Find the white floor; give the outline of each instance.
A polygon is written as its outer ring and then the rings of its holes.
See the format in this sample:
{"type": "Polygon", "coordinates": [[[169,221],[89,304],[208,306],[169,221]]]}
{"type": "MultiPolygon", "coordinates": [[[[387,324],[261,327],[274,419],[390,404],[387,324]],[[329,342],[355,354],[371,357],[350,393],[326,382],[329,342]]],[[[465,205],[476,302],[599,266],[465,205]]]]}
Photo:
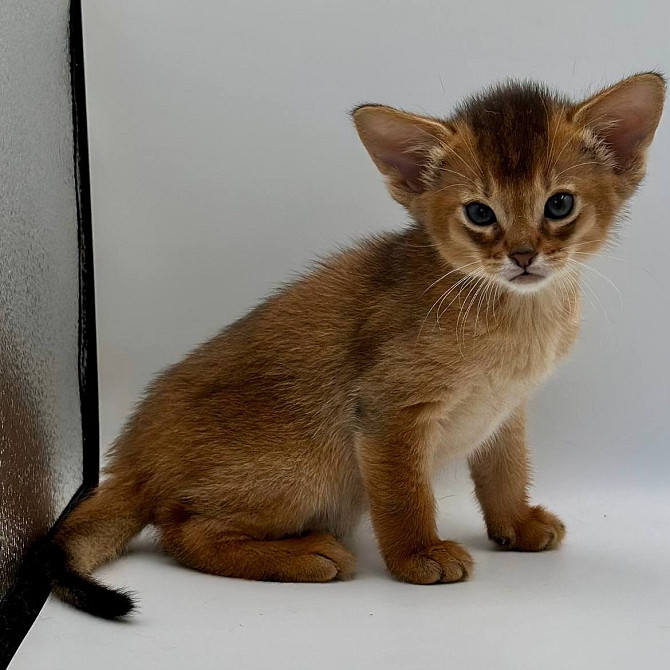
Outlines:
{"type": "Polygon", "coordinates": [[[472,551],[478,567],[470,583],[424,587],[396,583],[387,576],[377,553],[369,523],[364,523],[351,542],[360,558],[357,578],[351,582],[315,585],[257,583],[213,577],[183,569],[152,549],[150,542],[142,539],[128,556],[101,572],[108,583],[130,587],[142,596],[141,611],[131,623],[113,623],[97,620],[50,599],[10,666],[11,670],[121,670],[246,669],[401,670],[440,668],[537,670],[666,670],[670,665],[670,542],[667,490],[614,486],[592,489],[579,485],[568,490],[544,487],[537,499],[561,515],[570,530],[565,545],[558,552],[530,555],[497,551],[490,546],[463,476],[450,494],[440,489],[442,534],[460,540],[472,551]]]}

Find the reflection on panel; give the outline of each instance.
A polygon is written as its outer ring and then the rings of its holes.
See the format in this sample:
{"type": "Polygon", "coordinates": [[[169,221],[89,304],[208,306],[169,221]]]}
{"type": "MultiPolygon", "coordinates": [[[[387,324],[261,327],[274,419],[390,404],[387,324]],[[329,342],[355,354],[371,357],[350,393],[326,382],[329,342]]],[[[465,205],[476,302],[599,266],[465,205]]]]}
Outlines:
{"type": "Polygon", "coordinates": [[[29,542],[49,528],[82,483],[82,447],[78,367],[78,245],[75,188],[73,173],[72,118],[68,44],[69,0],[1,0],[0,5],[0,495],[0,598],[4,595],[29,542]]]}

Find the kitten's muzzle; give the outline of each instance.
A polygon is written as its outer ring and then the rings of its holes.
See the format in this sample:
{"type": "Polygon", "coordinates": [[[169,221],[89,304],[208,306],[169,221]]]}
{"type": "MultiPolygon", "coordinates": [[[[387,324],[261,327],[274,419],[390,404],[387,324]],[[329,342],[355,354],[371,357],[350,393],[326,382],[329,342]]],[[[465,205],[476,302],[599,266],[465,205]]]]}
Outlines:
{"type": "Polygon", "coordinates": [[[511,249],[508,253],[508,262],[503,274],[506,280],[513,284],[528,286],[542,282],[551,272],[546,263],[542,261],[536,249],[529,245],[520,245],[511,249]]]}
{"type": "Polygon", "coordinates": [[[537,257],[537,253],[535,249],[529,246],[520,246],[512,249],[508,254],[509,257],[516,265],[525,270],[532,264],[533,260],[537,257]]]}

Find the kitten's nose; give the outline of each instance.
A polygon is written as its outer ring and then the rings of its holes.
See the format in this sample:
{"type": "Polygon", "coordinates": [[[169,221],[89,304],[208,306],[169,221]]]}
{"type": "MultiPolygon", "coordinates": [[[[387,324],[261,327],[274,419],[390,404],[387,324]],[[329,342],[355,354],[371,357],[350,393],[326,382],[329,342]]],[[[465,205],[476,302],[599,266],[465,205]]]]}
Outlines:
{"type": "Polygon", "coordinates": [[[524,269],[531,265],[532,261],[537,255],[535,250],[529,246],[519,246],[511,250],[508,255],[518,266],[524,269]]]}

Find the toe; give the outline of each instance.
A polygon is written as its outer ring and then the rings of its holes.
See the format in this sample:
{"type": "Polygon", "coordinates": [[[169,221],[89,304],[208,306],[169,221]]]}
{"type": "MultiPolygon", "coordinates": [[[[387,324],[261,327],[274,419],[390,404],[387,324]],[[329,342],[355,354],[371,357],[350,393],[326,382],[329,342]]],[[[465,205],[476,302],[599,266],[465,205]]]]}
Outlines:
{"type": "Polygon", "coordinates": [[[524,520],[515,526],[515,539],[512,548],[524,551],[541,551],[553,549],[559,546],[565,535],[565,525],[554,515],[541,507],[537,506],[529,509],[528,513],[524,520]]]}
{"type": "Polygon", "coordinates": [[[353,578],[355,571],[355,556],[333,537],[325,536],[314,549],[314,553],[331,561],[335,566],[337,571],[334,578],[342,580],[347,580],[353,578]]]}

